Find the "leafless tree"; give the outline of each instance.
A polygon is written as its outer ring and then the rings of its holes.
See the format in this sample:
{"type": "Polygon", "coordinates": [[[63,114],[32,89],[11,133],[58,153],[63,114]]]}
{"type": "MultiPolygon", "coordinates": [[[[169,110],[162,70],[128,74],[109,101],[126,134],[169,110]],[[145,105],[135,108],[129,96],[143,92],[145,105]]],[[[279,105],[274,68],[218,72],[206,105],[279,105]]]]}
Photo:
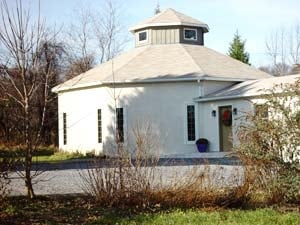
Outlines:
{"type": "Polygon", "coordinates": [[[293,64],[298,65],[300,64],[300,24],[296,24],[290,31],[289,38],[289,45],[290,56],[293,64]]]}
{"type": "Polygon", "coordinates": [[[24,172],[20,170],[20,176],[24,179],[28,198],[34,198],[33,178],[38,175],[38,171],[32,172],[32,157],[41,139],[41,135],[45,122],[46,114],[49,103],[50,90],[49,88],[53,75],[53,70],[54,62],[49,55],[45,54],[46,43],[50,42],[55,38],[55,34],[50,36],[46,29],[45,22],[40,15],[40,1],[39,6],[38,15],[35,21],[32,20],[29,9],[24,8],[21,0],[16,0],[14,8],[9,7],[6,0],[2,0],[0,7],[1,14],[0,25],[0,43],[1,49],[5,54],[6,64],[2,69],[2,75],[0,81],[0,87],[4,93],[4,100],[9,101],[14,103],[14,107],[18,108],[21,113],[17,115],[20,126],[21,137],[22,139],[19,144],[25,145],[25,149],[24,172]],[[40,119],[36,119],[36,109],[37,96],[40,92],[43,100],[39,101],[40,107],[40,119]],[[45,56],[48,60],[42,60],[45,56]]]}
{"type": "Polygon", "coordinates": [[[124,33],[124,27],[121,22],[120,17],[122,11],[120,5],[119,6],[115,0],[103,0],[102,7],[98,10],[95,9],[91,10],[85,6],[81,6],[80,9],[76,9],[75,12],[76,18],[78,18],[78,22],[70,25],[67,36],[70,43],[69,47],[70,51],[69,60],[70,58],[70,65],[68,73],[68,79],[69,78],[84,72],[92,68],[97,63],[102,63],[111,59],[123,50],[124,46],[128,41],[127,37],[124,33]]]}
{"type": "Polygon", "coordinates": [[[128,41],[127,37],[123,33],[123,26],[120,20],[120,16],[121,10],[120,5],[118,5],[116,1],[112,0],[105,0],[102,9],[100,13],[101,16],[99,18],[98,14],[93,14],[93,27],[95,31],[96,39],[99,51],[100,56],[99,58],[99,62],[102,63],[109,60],[121,52],[124,46],[128,41]]]}
{"type": "Polygon", "coordinates": [[[67,78],[71,78],[74,76],[84,72],[92,68],[95,63],[95,53],[93,44],[92,29],[91,30],[92,22],[92,18],[90,10],[84,7],[79,8],[81,9],[76,9],[75,12],[77,18],[78,23],[71,23],[67,32],[68,43],[68,53],[69,67],[67,73],[67,78]]]}
{"type": "Polygon", "coordinates": [[[269,70],[275,75],[280,75],[278,76],[289,74],[292,70],[292,66],[300,63],[300,25],[296,24],[289,29],[280,28],[271,34],[267,40],[266,43],[267,54],[271,57],[271,65],[269,70]]]}

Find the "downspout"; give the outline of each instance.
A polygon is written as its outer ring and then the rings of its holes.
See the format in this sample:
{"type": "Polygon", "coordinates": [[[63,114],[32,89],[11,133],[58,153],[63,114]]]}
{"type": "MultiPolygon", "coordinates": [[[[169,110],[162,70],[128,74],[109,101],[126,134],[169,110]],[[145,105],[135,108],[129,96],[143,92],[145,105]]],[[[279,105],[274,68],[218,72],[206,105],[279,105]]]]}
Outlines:
{"type": "Polygon", "coordinates": [[[197,81],[197,82],[199,85],[199,97],[203,97],[204,90],[203,89],[203,80],[202,82],[199,78],[197,81]]]}

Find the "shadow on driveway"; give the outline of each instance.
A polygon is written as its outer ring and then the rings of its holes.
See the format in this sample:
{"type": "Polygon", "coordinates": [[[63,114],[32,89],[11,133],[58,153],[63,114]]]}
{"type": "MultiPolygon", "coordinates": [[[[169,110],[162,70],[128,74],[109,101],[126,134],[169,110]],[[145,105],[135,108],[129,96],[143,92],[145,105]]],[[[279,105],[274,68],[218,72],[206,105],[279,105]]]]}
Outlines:
{"type": "MultiPolygon", "coordinates": [[[[55,170],[82,169],[89,169],[98,167],[109,168],[115,166],[115,160],[111,159],[96,159],[98,160],[90,159],[81,159],[77,160],[70,160],[62,162],[52,163],[39,163],[33,165],[32,170],[40,170],[44,171],[55,170]]],[[[156,166],[182,166],[205,165],[241,165],[240,160],[236,157],[232,157],[216,158],[161,158],[156,164],[156,166]]],[[[131,161],[134,163],[134,160],[131,161]]],[[[23,168],[19,168],[20,170],[23,168]]]]}

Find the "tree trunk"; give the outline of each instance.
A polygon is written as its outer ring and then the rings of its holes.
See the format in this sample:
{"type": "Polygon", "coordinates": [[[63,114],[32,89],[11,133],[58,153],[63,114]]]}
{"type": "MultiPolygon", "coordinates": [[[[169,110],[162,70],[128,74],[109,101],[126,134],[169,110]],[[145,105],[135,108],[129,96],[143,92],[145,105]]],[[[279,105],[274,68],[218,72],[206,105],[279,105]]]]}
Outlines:
{"type": "Polygon", "coordinates": [[[31,172],[32,162],[32,146],[29,134],[30,128],[29,127],[30,122],[29,115],[29,105],[27,99],[25,101],[24,114],[25,112],[25,140],[26,146],[25,165],[25,185],[27,189],[27,197],[30,199],[34,198],[34,192],[32,182],[31,172]]]}
{"type": "Polygon", "coordinates": [[[27,149],[26,152],[25,169],[25,184],[27,191],[27,197],[30,199],[34,198],[35,194],[34,193],[32,182],[31,171],[31,165],[32,165],[30,149],[27,149]]]}

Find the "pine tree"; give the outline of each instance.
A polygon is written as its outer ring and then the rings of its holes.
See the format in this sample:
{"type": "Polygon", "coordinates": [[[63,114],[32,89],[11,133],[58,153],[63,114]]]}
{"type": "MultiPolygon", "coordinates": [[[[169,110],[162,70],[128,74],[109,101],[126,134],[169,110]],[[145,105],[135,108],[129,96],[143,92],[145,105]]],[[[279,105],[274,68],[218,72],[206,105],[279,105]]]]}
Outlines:
{"type": "Polygon", "coordinates": [[[245,51],[245,41],[241,40],[241,36],[237,33],[239,32],[237,31],[234,36],[232,43],[230,43],[229,52],[228,54],[233,58],[238,60],[249,65],[250,65],[249,60],[249,53],[245,51]]]}

